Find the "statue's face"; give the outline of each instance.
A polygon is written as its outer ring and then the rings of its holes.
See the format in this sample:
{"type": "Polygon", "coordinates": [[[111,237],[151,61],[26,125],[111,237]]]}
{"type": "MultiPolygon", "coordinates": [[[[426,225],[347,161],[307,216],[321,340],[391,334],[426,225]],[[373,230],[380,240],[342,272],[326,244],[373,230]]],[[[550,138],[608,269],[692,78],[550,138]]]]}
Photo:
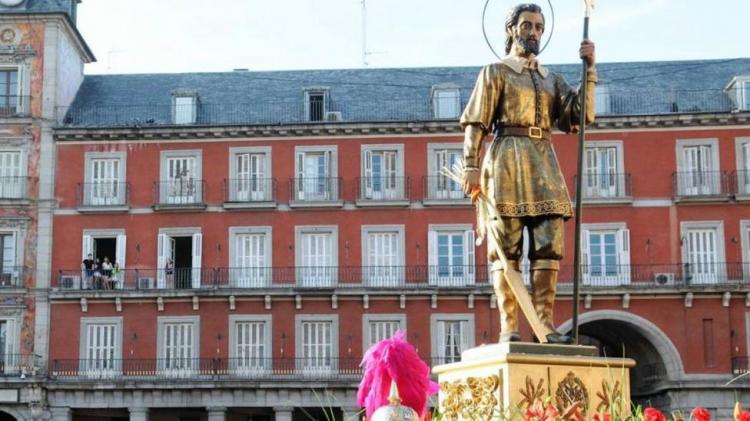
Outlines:
{"type": "Polygon", "coordinates": [[[510,29],[515,43],[522,48],[524,54],[538,54],[541,37],[544,31],[544,19],[541,13],[527,12],[522,12],[516,25],[510,29]]]}

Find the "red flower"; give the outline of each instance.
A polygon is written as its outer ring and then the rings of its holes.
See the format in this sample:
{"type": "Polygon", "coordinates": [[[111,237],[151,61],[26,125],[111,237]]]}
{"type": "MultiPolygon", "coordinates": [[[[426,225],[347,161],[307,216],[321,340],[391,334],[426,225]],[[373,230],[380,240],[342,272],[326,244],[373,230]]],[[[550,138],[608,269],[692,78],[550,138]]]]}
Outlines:
{"type": "Polygon", "coordinates": [[[593,421],[611,421],[611,417],[610,414],[604,413],[595,413],[593,417],[593,421]]]}
{"type": "Polygon", "coordinates": [[[691,414],[691,418],[692,418],[696,421],[711,421],[711,417],[710,414],[707,409],[706,409],[702,407],[695,407],[691,414]]]}
{"type": "Polygon", "coordinates": [[[646,408],[644,411],[644,417],[645,421],[666,421],[666,418],[663,413],[658,410],[658,409],[653,408],[649,407],[651,408],[646,408]]]}
{"type": "Polygon", "coordinates": [[[539,404],[527,409],[524,415],[524,421],[554,421],[558,415],[558,413],[552,405],[548,405],[546,410],[539,404]]]}
{"type": "Polygon", "coordinates": [[[739,415],[737,419],[737,421],[750,421],[750,411],[742,411],[739,415]]]}

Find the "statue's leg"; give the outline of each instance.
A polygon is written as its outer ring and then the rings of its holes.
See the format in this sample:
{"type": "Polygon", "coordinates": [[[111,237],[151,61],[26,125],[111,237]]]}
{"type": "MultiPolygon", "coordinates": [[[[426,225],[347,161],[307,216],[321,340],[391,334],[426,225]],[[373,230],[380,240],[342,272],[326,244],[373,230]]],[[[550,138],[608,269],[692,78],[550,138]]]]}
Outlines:
{"type": "Polygon", "coordinates": [[[505,218],[501,221],[493,220],[488,224],[488,254],[493,285],[498,301],[498,306],[500,314],[500,325],[501,329],[500,342],[517,341],[521,340],[519,328],[518,303],[504,276],[504,268],[500,260],[498,251],[502,247],[509,265],[518,270],[519,266],[518,262],[521,252],[522,231],[523,227],[518,218],[505,218]]]}
{"type": "Polygon", "coordinates": [[[564,253],[564,242],[563,221],[562,217],[550,217],[534,218],[530,224],[531,232],[529,248],[529,258],[531,262],[531,275],[532,299],[536,311],[540,319],[553,333],[547,336],[547,340],[551,343],[571,343],[571,338],[556,331],[554,324],[553,312],[556,293],[556,287],[560,263],[564,253]]]}

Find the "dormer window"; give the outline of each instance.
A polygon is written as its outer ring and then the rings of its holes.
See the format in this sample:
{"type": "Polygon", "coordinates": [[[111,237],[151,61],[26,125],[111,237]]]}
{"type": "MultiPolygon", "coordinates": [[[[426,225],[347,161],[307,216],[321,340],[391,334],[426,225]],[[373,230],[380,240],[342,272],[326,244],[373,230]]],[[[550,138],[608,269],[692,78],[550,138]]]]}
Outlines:
{"type": "Polygon", "coordinates": [[[177,92],[173,94],[172,101],[172,112],[174,124],[195,124],[197,115],[197,94],[193,92],[177,92]]]}
{"type": "Polygon", "coordinates": [[[310,121],[314,122],[319,121],[325,121],[326,113],[328,106],[328,93],[327,89],[320,88],[322,89],[310,89],[305,91],[305,113],[306,121],[310,121]]]}
{"type": "Polygon", "coordinates": [[[736,76],[727,86],[726,91],[732,101],[734,106],[734,110],[739,111],[750,111],[750,75],[745,75],[741,76],[736,76]]]}
{"type": "Polygon", "coordinates": [[[596,115],[603,115],[611,113],[611,108],[610,93],[608,87],[605,85],[597,85],[595,88],[595,111],[596,115]]]}
{"type": "Polygon", "coordinates": [[[433,116],[436,119],[455,119],[459,117],[460,113],[460,90],[456,87],[434,87],[432,96],[433,116]]]}

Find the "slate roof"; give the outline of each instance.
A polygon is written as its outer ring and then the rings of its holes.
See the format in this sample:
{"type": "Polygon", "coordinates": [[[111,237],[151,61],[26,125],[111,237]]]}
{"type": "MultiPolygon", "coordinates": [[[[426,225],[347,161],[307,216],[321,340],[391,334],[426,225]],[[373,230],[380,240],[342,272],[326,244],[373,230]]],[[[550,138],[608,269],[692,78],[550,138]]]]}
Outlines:
{"type": "Polygon", "coordinates": [[[78,0],[27,0],[23,3],[14,7],[0,7],[0,13],[4,14],[11,13],[62,13],[66,14],[75,22],[75,8],[78,0]]]}
{"type": "MultiPolygon", "coordinates": [[[[305,89],[324,88],[328,91],[327,111],[340,111],[344,121],[419,121],[434,120],[431,104],[432,89],[437,86],[460,87],[461,107],[465,104],[476,79],[479,67],[435,67],[429,68],[355,69],[294,71],[244,71],[206,73],[103,75],[86,75],[72,105],[65,115],[64,126],[100,127],[172,125],[172,94],[185,91],[195,93],[198,98],[196,125],[247,124],[289,124],[306,122],[304,103],[305,89]]],[[[598,63],[600,84],[610,94],[603,114],[624,115],[659,114],[687,111],[696,112],[730,111],[733,106],[723,90],[735,75],[750,75],[750,58],[734,59],[658,62],[598,63]]],[[[577,64],[548,66],[554,71],[560,73],[573,85],[579,83],[581,66],[577,64]]]]}

